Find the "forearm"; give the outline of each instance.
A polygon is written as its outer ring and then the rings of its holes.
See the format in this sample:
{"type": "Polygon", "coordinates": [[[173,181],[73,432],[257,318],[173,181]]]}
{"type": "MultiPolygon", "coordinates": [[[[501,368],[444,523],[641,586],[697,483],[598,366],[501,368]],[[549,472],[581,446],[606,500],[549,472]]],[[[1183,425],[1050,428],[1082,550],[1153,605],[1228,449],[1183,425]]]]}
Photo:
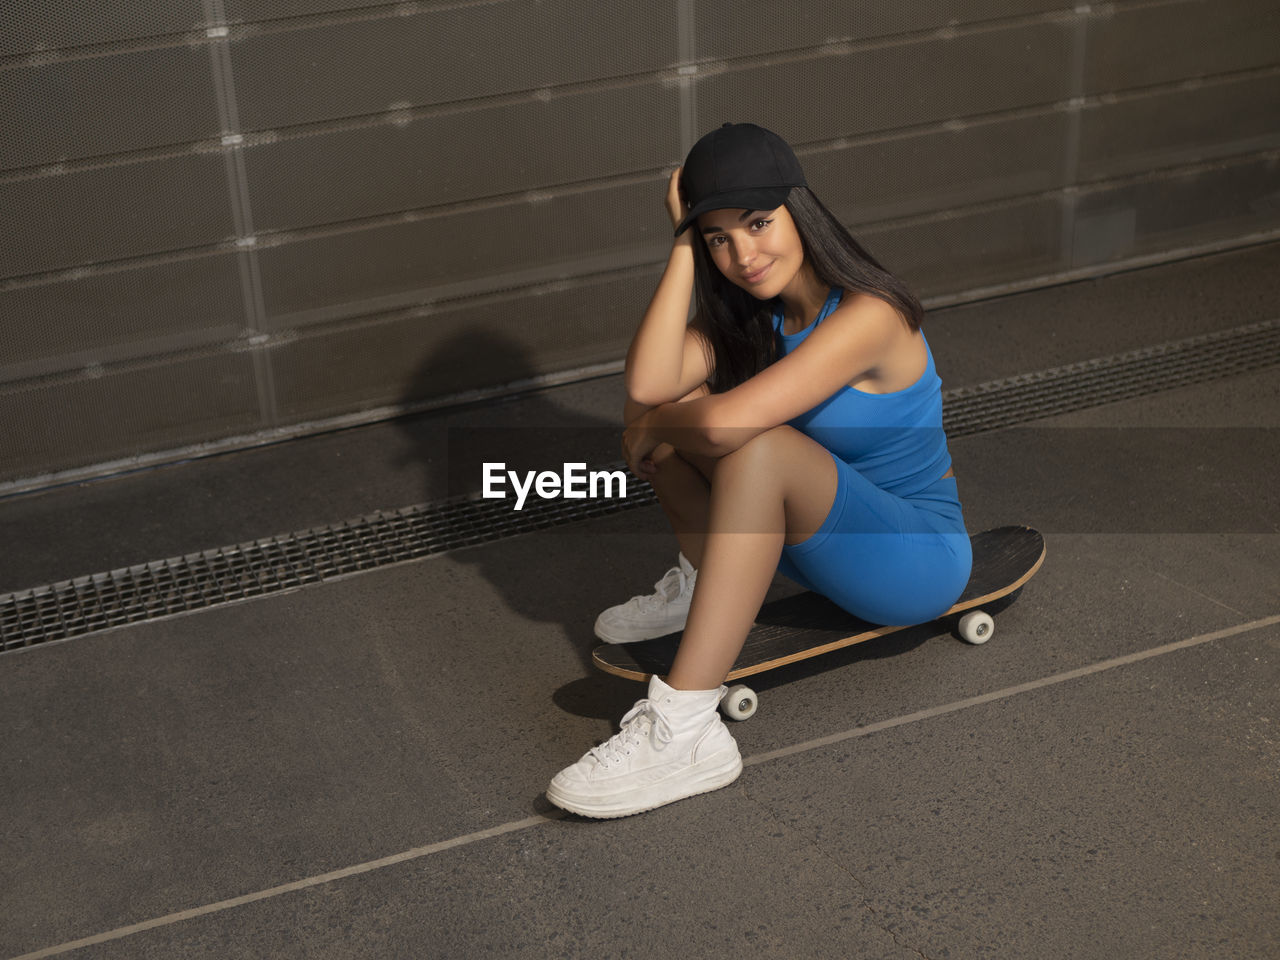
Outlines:
{"type": "Polygon", "coordinates": [[[652,453],[660,446],[668,444],[678,452],[693,457],[715,460],[734,451],[761,431],[754,429],[724,425],[727,412],[726,395],[709,394],[698,398],[660,404],[649,409],[628,423],[623,433],[623,451],[632,472],[641,479],[650,479],[653,473],[652,453]]]}
{"type": "Polygon", "coordinates": [[[664,403],[649,410],[641,419],[649,435],[658,443],[669,443],[679,451],[716,458],[734,451],[759,431],[723,426],[724,395],[710,395],[679,403],[664,403]]]}
{"type": "Polygon", "coordinates": [[[641,403],[649,405],[677,399],[682,373],[688,313],[694,282],[694,258],[690,237],[687,232],[674,242],[664,273],[631,344],[626,358],[625,381],[628,396],[641,403]]]}

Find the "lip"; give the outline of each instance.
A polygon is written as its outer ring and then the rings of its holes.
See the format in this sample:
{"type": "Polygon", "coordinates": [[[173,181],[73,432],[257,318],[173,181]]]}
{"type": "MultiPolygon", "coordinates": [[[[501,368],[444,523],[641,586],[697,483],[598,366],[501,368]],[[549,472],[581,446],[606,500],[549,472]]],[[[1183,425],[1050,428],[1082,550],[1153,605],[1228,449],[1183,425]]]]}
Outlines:
{"type": "Polygon", "coordinates": [[[770,271],[774,263],[771,262],[757,271],[750,273],[742,274],[743,281],[749,284],[757,284],[763,280],[770,271]]]}

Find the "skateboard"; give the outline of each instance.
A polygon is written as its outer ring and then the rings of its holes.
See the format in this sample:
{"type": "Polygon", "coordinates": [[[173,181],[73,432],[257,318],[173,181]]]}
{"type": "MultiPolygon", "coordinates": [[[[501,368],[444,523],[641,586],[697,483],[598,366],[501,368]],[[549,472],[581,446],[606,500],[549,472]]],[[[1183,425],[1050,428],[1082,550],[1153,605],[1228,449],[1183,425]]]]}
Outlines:
{"type": "MultiPolygon", "coordinates": [[[[748,635],[741,653],[727,677],[728,682],[910,628],[906,625],[878,625],[859,619],[818,594],[808,591],[763,605],[748,635]]],[[[938,621],[959,615],[957,628],[960,638],[971,644],[985,644],[995,630],[992,614],[982,609],[1014,594],[1038,571],[1046,555],[1042,534],[1026,526],[1006,526],[972,535],[973,564],[970,581],[957,602],[938,621]]],[[[599,644],[592,653],[595,665],[606,673],[646,682],[652,674],[665,675],[670,669],[682,634],[674,633],[663,637],[624,644],[599,644]]],[[[744,720],[756,712],[759,697],[745,685],[733,685],[722,699],[721,710],[731,719],[744,720]]]]}

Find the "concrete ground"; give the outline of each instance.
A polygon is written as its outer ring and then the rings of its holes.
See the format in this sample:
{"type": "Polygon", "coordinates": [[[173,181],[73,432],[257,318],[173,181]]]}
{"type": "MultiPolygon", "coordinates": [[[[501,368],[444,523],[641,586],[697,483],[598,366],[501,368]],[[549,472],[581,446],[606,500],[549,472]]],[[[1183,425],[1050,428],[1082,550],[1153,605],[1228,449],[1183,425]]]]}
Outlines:
{"type": "MultiPolygon", "coordinates": [[[[970,529],[1021,521],[1045,532],[1048,560],[982,647],[966,646],[939,627],[924,627],[761,676],[758,716],[732,727],[748,765],[734,786],[629,819],[598,822],[558,814],[541,795],[550,776],[608,734],[642,688],[590,669],[591,625],[597,610],[648,588],[675,557],[658,508],[645,507],[270,596],[0,655],[0,801],[0,957],[646,957],[650,956],[1248,958],[1280,957],[1280,465],[1280,367],[1273,366],[952,442],[970,529]]],[[[443,455],[452,439],[486,427],[580,430],[590,463],[613,459],[620,384],[615,376],[502,403],[353,430],[0,501],[0,589],[9,591],[435,499],[447,491],[443,455]]],[[[935,312],[926,328],[948,389],[1277,317],[1280,244],[1273,244],[935,312]]]]}

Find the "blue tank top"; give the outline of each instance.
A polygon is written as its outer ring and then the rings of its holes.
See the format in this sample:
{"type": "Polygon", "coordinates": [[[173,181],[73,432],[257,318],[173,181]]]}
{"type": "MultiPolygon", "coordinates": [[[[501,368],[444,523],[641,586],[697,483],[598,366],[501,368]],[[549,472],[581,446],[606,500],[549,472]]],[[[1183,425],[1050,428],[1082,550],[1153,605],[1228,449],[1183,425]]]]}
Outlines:
{"type": "MultiPolygon", "coordinates": [[[[950,468],[951,462],[942,423],[941,381],[936,372],[933,358],[926,340],[927,367],[916,383],[900,391],[874,395],[845,385],[819,405],[791,420],[789,424],[824,446],[880,488],[907,498],[930,487],[950,468]]],[[[817,318],[807,328],[790,335],[782,333],[783,316],[781,303],[774,309],[773,324],[781,358],[796,348],[839,304],[843,291],[833,288],[817,318]]]]}

